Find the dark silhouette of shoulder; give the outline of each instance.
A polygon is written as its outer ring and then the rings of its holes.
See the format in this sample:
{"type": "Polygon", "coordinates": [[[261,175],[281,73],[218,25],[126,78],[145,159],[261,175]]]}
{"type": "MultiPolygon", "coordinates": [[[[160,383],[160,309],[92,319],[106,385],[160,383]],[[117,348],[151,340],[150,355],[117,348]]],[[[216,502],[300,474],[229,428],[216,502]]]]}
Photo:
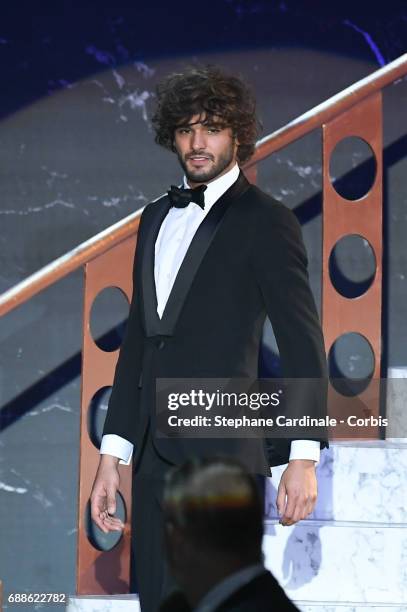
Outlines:
{"type": "Polygon", "coordinates": [[[215,612],[247,612],[251,611],[262,612],[299,612],[299,609],[293,604],[272,574],[267,570],[255,578],[237,591],[217,608],[215,612]]]}
{"type": "MultiPolygon", "coordinates": [[[[217,607],[213,612],[299,612],[299,609],[293,604],[279,584],[269,571],[265,570],[264,572],[239,589],[217,607]]],[[[176,591],[165,600],[160,607],[159,612],[193,612],[193,610],[189,605],[184,596],[181,592],[176,591]]]]}

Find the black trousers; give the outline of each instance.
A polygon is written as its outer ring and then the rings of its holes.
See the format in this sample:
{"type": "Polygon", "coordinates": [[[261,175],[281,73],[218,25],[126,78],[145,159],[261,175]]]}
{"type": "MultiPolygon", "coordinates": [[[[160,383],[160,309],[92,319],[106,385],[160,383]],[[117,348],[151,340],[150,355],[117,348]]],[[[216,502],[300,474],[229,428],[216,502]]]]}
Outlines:
{"type": "MultiPolygon", "coordinates": [[[[133,467],[132,500],[132,549],[130,591],[139,593],[141,608],[142,612],[157,612],[160,603],[172,590],[176,589],[176,584],[170,573],[165,559],[164,540],[164,528],[162,518],[162,505],[165,475],[173,465],[158,454],[153,444],[149,427],[146,433],[143,443],[143,447],[137,462],[133,467]]],[[[264,477],[257,474],[256,478],[261,493],[264,499],[264,477]]]]}
{"type": "Polygon", "coordinates": [[[151,432],[149,427],[144,439],[142,451],[137,462],[133,467],[132,500],[132,550],[130,591],[139,593],[141,608],[142,612],[157,612],[161,600],[176,586],[171,576],[165,559],[162,514],[162,504],[165,474],[173,465],[157,454],[151,438],[151,432]]]}

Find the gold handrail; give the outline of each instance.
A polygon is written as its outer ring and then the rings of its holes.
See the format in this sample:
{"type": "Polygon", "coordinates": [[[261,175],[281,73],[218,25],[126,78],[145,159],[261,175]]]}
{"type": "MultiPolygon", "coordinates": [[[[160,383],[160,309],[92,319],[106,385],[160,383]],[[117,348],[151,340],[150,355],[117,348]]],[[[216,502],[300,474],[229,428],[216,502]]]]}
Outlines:
{"type": "Polygon", "coordinates": [[[139,209],[81,244],[31,275],[8,290],[0,296],[0,317],[26,301],[38,293],[66,276],[94,258],[116,245],[136,232],[138,227],[140,217],[143,209],[139,209]]]}
{"type": "MultiPolygon", "coordinates": [[[[271,154],[291,143],[339,115],[361,101],[407,74],[407,53],[328,99],[271,134],[258,141],[253,157],[245,164],[244,169],[248,169],[271,154]]],[[[52,262],[3,293],[0,297],[0,317],[26,301],[38,293],[128,237],[137,231],[139,220],[143,209],[139,209],[101,232],[52,262]]]]}
{"type": "Polygon", "coordinates": [[[271,154],[300,138],[333,119],[368,97],[401,78],[407,74],[407,53],[385,66],[331,97],[269,135],[261,139],[257,143],[255,152],[244,168],[249,168],[271,154]]]}

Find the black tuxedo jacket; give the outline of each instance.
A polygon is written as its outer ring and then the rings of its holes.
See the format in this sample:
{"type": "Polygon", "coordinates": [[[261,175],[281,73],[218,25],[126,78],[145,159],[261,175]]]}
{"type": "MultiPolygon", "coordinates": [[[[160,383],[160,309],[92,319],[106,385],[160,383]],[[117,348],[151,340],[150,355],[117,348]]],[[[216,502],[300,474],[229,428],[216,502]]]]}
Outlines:
{"type": "MultiPolygon", "coordinates": [[[[155,378],[256,378],[258,374],[258,359],[263,326],[266,316],[270,318],[279,349],[283,376],[289,378],[326,378],[326,360],[323,337],[313,296],[309,284],[306,253],[299,224],[293,212],[253,185],[240,173],[238,179],[215,203],[197,230],[179,270],[161,319],[158,315],[154,276],[154,259],[155,243],[161,224],[170,208],[167,194],[147,205],[141,216],[133,272],[134,289],[125,336],[121,347],[103,433],[120,435],[135,444],[134,464],[149,424],[154,429],[155,378]]],[[[153,442],[158,453],[172,463],[179,464],[193,454],[205,455],[217,453],[238,454],[243,461],[248,457],[254,472],[269,474],[269,465],[287,463],[291,444],[289,439],[259,440],[167,439],[156,437],[153,442]]],[[[323,436],[320,448],[329,445],[323,436]]]]}
{"type": "MultiPolygon", "coordinates": [[[[287,596],[277,581],[269,571],[265,570],[264,572],[239,589],[226,600],[215,608],[214,612],[299,612],[299,609],[291,601],[287,596]]],[[[184,595],[180,592],[174,592],[160,605],[159,612],[193,612],[184,595]]]]}

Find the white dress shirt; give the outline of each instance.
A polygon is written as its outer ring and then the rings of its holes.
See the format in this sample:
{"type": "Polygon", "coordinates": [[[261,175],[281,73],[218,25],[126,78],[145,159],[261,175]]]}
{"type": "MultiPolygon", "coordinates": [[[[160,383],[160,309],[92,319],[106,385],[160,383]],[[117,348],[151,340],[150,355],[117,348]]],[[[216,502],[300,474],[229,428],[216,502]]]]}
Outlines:
{"type": "MultiPolygon", "coordinates": [[[[237,179],[240,171],[237,163],[228,172],[208,183],[207,188],[204,193],[205,205],[204,209],[192,202],[184,208],[171,207],[169,211],[161,225],[155,244],[155,267],[154,271],[157,297],[157,311],[160,318],[163,312],[178,271],[198,227],[214,204],[237,179]]],[[[120,458],[120,463],[128,465],[131,459],[134,445],[122,437],[112,434],[103,435],[100,451],[101,454],[108,454],[120,458]]],[[[309,459],[319,462],[320,456],[320,442],[312,440],[295,440],[291,443],[289,460],[298,459],[309,459]]],[[[183,181],[185,188],[190,188],[185,175],[183,181]]]]}

